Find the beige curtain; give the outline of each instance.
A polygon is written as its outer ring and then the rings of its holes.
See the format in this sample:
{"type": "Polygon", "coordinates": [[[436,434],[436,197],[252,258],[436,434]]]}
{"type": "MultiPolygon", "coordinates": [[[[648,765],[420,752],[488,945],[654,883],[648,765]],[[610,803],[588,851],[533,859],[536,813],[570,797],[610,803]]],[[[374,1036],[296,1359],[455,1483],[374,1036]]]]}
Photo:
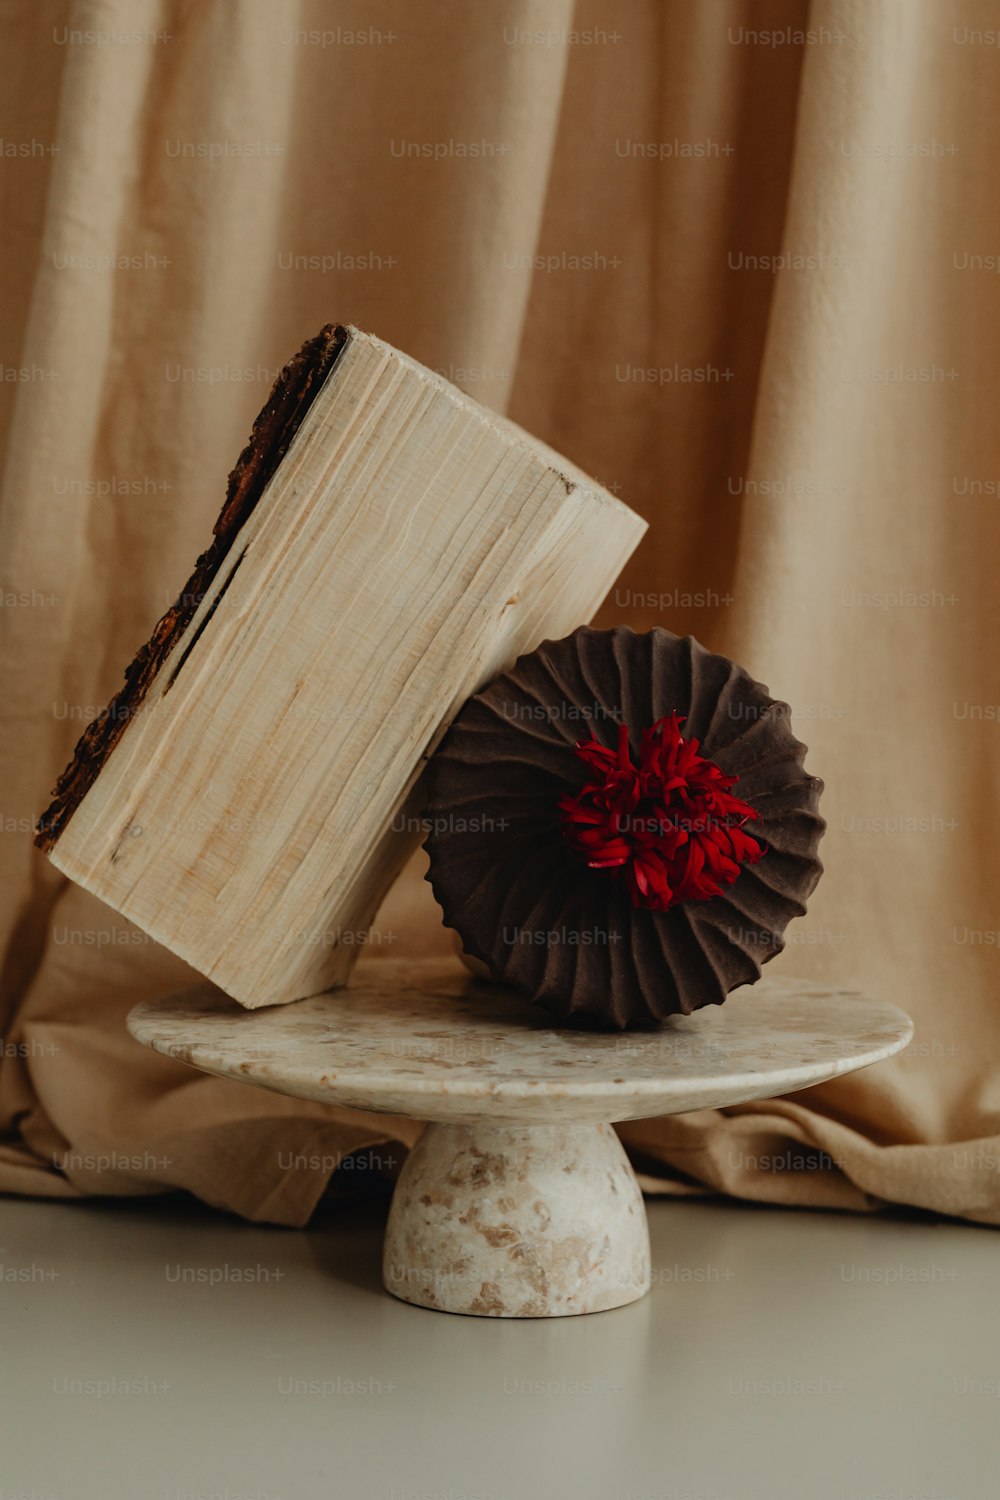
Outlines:
{"type": "MultiPolygon", "coordinates": [[[[83,725],[104,703],[207,540],[231,466],[280,363],[328,318],[354,322],[397,344],[564,450],[650,518],[652,530],[601,618],[688,632],[733,655],[795,707],[813,768],[827,780],[826,874],[780,970],[847,983],[903,1005],[917,1020],[916,1042],[896,1060],[791,1098],[624,1128],[648,1188],[857,1209],[907,1203],[987,1222],[1000,1220],[997,567],[1000,461],[996,444],[1000,117],[996,6],[969,0],[373,0],[105,0],[100,4],[8,7],[2,134],[3,339],[3,792],[4,988],[0,1074],[0,1189],[35,1194],[148,1193],[179,1187],[254,1219],[304,1223],[342,1153],[386,1137],[408,1144],[420,1127],[305,1104],[210,1078],[142,1050],[123,1029],[131,1005],[191,982],[191,971],[58,875],[31,846],[29,829],[83,725]]],[[[417,867],[395,889],[379,925],[400,935],[395,954],[448,944],[417,867]]]]}

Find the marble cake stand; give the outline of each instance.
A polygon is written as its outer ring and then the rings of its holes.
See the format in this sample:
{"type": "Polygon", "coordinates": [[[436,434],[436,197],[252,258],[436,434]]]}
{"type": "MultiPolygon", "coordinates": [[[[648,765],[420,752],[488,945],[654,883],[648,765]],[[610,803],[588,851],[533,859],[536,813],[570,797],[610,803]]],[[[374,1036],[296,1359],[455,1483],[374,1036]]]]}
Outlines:
{"type": "Polygon", "coordinates": [[[729,1105],[801,1089],[882,1060],[908,1044],[913,1025],[901,1010],[862,995],[776,975],[736,993],[723,1005],[673,1019],[656,1031],[620,1035],[550,1027],[543,1013],[504,988],[471,978],[458,962],[373,959],[359,965],[350,988],[268,1010],[246,1011],[210,985],[134,1009],[128,1027],[138,1041],[208,1072],[302,1098],[432,1121],[409,1155],[396,1185],[385,1238],[383,1272],[386,1289],[406,1302],[446,1311],[501,1317],[559,1316],[607,1310],[639,1299],[650,1285],[648,1228],[641,1193],[612,1122],[729,1105]]]}

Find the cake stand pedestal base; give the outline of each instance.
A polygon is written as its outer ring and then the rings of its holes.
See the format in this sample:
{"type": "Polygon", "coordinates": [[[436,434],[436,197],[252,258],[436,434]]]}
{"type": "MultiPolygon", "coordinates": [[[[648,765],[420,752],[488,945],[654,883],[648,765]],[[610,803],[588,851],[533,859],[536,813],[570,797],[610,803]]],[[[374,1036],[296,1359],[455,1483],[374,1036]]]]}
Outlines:
{"type": "Polygon", "coordinates": [[[604,1311],[639,1299],[650,1286],[650,1251],[646,1215],[639,1186],[618,1137],[609,1124],[477,1125],[431,1124],[409,1156],[396,1186],[385,1238],[383,1273],[385,1288],[404,1301],[443,1311],[504,1317],[546,1317],[604,1311]]]}
{"type": "Polygon", "coordinates": [[[772,1098],[882,1060],[907,1044],[913,1025],[901,1010],[863,995],[788,977],[767,977],[718,1006],[670,1019],[657,1029],[623,1035],[552,1026],[545,1013],[503,987],[471,978],[458,961],[377,959],[359,963],[350,988],[263,1010],[246,1011],[210,984],[135,1008],[127,1023],[137,1040],[210,1073],[311,1100],[432,1122],[411,1153],[396,1186],[385,1243],[384,1278],[387,1289],[403,1301],[439,1310],[498,1317],[557,1316],[606,1310],[637,1300],[650,1285],[649,1243],[642,1197],[612,1123],[772,1098]]]}

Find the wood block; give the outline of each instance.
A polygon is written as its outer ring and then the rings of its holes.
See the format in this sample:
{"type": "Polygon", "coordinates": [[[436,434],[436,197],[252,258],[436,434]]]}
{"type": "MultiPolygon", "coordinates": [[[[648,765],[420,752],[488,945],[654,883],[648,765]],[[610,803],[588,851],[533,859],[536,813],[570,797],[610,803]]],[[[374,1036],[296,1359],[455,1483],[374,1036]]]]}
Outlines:
{"type": "Polygon", "coordinates": [[[327,327],[286,367],[235,470],[214,539],[176,603],[126,673],[126,687],[81,739],[36,837],[58,867],[249,1007],[291,1001],[344,983],[386,889],[421,836],[418,779],[427,757],[464,700],[522,653],[589,620],[645,530],[645,522],[564,459],[382,341],[351,328],[327,327]]]}

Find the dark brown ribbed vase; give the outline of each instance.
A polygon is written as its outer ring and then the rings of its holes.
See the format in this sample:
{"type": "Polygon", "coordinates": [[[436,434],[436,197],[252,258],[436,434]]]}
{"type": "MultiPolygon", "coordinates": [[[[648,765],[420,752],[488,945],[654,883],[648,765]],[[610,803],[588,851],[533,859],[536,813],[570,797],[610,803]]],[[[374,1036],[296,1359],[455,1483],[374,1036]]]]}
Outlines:
{"type": "Polygon", "coordinates": [[[467,953],[486,962],[493,976],[524,991],[561,1021],[580,1020],[612,1029],[639,1026],[722,1001],[732,989],[760,978],[761,965],[782,950],[787,922],[802,914],[823,869],[816,853],[825,825],[817,810],[823,783],[804,770],[805,748],[791,732],[789,710],[734,662],[659,628],[641,635],[624,626],[602,632],[583,627],[562,641],[544,643],[464,705],[430,763],[426,780],[430,881],[447,925],[457,930],[467,953]],[[732,792],[759,812],[751,831],[767,852],[719,896],[657,912],[633,907],[624,882],[587,866],[560,831],[559,796],[579,791],[592,774],[574,751],[578,741],[593,736],[613,748],[620,723],[627,724],[634,759],[644,730],[674,710],[685,716],[683,735],[700,740],[702,753],[738,780],[732,792]]]}

